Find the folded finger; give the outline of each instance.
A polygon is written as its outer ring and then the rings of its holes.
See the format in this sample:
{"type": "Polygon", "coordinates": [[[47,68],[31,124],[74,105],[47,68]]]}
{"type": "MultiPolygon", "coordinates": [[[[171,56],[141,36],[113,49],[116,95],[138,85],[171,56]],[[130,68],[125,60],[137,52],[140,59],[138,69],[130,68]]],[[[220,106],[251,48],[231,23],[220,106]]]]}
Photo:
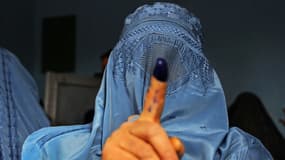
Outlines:
{"type": "Polygon", "coordinates": [[[140,160],[137,157],[126,151],[120,148],[116,147],[112,147],[112,152],[108,152],[108,150],[103,151],[102,156],[102,160],[140,160]]]}
{"type": "Polygon", "coordinates": [[[137,124],[136,127],[132,128],[130,131],[130,133],[144,140],[148,143],[152,145],[154,149],[158,154],[161,159],[166,160],[178,160],[178,158],[176,152],[172,146],[172,145],[168,137],[168,136],[162,127],[158,124],[150,122],[138,122],[137,120],[137,124]]]}
{"type": "Polygon", "coordinates": [[[156,152],[152,146],[144,141],[138,138],[133,135],[130,134],[130,135],[125,136],[124,140],[123,140],[119,143],[119,147],[124,150],[130,153],[138,158],[138,159],[143,160],[159,160],[159,158],[156,152]]]}

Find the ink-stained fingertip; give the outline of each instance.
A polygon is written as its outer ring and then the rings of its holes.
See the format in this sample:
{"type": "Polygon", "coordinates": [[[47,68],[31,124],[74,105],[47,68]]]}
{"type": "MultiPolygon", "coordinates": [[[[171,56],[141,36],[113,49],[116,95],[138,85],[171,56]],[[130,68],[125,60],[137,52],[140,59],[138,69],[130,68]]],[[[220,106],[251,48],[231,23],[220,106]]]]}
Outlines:
{"type": "Polygon", "coordinates": [[[166,60],[162,58],[157,58],[155,67],[153,72],[153,76],[160,81],[164,81],[163,82],[167,81],[168,75],[168,68],[166,60]]]}

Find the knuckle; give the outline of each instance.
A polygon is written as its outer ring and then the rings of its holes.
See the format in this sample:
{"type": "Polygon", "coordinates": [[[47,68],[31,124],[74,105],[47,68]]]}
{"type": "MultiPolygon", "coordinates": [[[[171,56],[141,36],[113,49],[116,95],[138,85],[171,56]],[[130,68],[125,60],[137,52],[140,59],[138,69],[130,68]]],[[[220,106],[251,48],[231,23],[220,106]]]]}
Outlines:
{"type": "Polygon", "coordinates": [[[144,147],[146,148],[142,148],[140,151],[140,157],[144,159],[156,159],[157,155],[156,157],[156,154],[151,147],[144,147]]]}
{"type": "Polygon", "coordinates": [[[161,126],[160,125],[155,123],[151,123],[146,131],[148,137],[153,137],[159,135],[161,131],[161,126]]]}

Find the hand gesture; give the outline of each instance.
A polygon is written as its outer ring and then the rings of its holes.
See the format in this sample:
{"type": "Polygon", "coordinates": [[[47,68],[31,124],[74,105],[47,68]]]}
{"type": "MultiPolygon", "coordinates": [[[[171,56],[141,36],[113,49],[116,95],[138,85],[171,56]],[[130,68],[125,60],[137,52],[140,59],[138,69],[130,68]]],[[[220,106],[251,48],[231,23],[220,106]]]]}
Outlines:
{"type": "Polygon", "coordinates": [[[150,86],[146,95],[143,111],[137,120],[133,122],[128,121],[122,124],[119,129],[113,132],[111,136],[107,140],[103,148],[103,152],[102,157],[103,160],[178,160],[178,156],[183,155],[184,151],[184,146],[178,138],[169,138],[166,132],[160,124],[160,117],[163,110],[167,85],[166,81],[167,77],[167,66],[166,62],[162,59],[158,59],[154,72],[154,76],[152,76],[150,86]]]}

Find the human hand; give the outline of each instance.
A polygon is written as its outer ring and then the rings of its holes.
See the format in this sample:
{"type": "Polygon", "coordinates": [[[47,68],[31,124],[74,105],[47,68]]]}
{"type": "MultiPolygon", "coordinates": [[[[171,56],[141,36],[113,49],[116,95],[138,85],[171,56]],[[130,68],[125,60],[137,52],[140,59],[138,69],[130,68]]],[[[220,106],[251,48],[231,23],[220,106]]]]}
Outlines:
{"type": "Polygon", "coordinates": [[[184,146],[178,138],[169,138],[167,134],[160,124],[160,116],[162,112],[164,104],[167,85],[166,82],[157,80],[155,77],[152,77],[150,86],[146,96],[143,112],[137,120],[133,122],[126,122],[122,124],[120,128],[113,132],[111,136],[107,140],[103,148],[103,152],[102,157],[103,160],[119,160],[126,159],[135,160],[139,159],[146,160],[144,159],[159,160],[157,159],[166,160],[178,160],[177,153],[180,157],[184,152],[184,146]]]}
{"type": "Polygon", "coordinates": [[[121,125],[121,127],[114,132],[112,134],[107,140],[104,146],[103,151],[102,159],[105,160],[165,160],[178,160],[177,154],[172,146],[171,142],[168,137],[168,136],[160,124],[146,121],[139,119],[133,122],[126,122],[121,125]]]}

